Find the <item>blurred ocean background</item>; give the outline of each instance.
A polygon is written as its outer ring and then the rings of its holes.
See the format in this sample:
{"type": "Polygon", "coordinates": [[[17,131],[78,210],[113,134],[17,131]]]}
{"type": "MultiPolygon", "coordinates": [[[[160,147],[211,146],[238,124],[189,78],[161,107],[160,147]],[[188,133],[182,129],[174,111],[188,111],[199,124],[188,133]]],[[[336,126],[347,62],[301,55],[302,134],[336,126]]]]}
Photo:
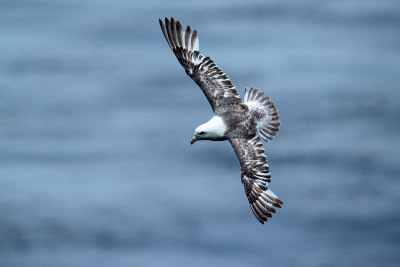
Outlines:
{"type": "Polygon", "coordinates": [[[1,0],[0,5],[0,266],[299,266],[400,266],[400,1],[262,1],[159,1],[49,0],[27,1],[1,0]],[[264,226],[252,214],[240,180],[240,172],[236,157],[228,142],[199,142],[191,147],[189,143],[195,128],[212,116],[211,108],[199,88],[186,75],[168,46],[159,28],[158,17],[173,17],[199,31],[201,52],[209,56],[226,72],[242,96],[245,87],[257,86],[267,93],[279,108],[282,126],[278,138],[265,146],[272,174],[271,188],[285,204],[264,226]]]}

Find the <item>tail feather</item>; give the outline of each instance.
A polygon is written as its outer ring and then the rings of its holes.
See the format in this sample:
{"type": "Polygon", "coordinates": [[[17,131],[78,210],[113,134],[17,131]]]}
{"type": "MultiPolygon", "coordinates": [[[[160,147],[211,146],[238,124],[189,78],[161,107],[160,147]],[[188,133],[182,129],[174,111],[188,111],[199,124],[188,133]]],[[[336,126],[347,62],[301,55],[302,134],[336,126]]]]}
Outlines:
{"type": "Polygon", "coordinates": [[[258,91],[260,90],[256,88],[252,87],[249,89],[245,88],[244,102],[249,106],[249,108],[257,113],[257,133],[263,140],[267,142],[274,139],[278,132],[280,127],[279,115],[274,103],[270,99],[270,97],[266,96],[264,92],[258,91]]]}

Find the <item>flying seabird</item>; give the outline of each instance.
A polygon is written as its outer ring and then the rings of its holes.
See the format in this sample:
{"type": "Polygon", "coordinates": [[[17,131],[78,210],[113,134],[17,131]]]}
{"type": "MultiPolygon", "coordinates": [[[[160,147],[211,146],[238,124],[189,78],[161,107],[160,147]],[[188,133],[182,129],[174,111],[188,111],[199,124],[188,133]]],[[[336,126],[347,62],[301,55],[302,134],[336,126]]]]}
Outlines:
{"type": "Polygon", "coordinates": [[[280,125],[279,116],[275,105],[265,93],[256,88],[245,89],[243,101],[228,77],[212,60],[199,52],[199,43],[196,29],[192,32],[188,25],[185,31],[180,22],[172,19],[165,18],[165,25],[160,18],[160,25],[167,42],[188,76],[194,80],[204,93],[213,110],[213,117],[207,122],[196,128],[191,144],[199,140],[223,141],[228,140],[231,144],[236,154],[240,164],[242,182],[252,210],[256,218],[263,224],[276,212],[275,208],[280,208],[283,203],[268,187],[271,175],[260,137],[266,142],[270,141],[277,135],[280,125]]]}

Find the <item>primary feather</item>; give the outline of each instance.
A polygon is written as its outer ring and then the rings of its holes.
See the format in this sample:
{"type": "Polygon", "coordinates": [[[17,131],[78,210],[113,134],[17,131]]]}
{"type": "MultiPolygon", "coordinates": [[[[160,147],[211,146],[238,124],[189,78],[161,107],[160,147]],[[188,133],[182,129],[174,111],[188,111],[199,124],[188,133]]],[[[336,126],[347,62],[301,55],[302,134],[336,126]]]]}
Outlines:
{"type": "Polygon", "coordinates": [[[161,19],[159,20],[162,31],[169,45],[180,63],[184,68],[189,77],[193,79],[200,87],[206,96],[213,110],[214,110],[228,97],[235,97],[240,99],[239,95],[230,81],[230,80],[223,71],[219,69],[217,65],[208,57],[204,57],[199,51],[199,43],[196,29],[192,33],[190,26],[186,27],[185,33],[179,21],[175,21],[173,18],[169,19],[165,18],[165,26],[161,19]]]}

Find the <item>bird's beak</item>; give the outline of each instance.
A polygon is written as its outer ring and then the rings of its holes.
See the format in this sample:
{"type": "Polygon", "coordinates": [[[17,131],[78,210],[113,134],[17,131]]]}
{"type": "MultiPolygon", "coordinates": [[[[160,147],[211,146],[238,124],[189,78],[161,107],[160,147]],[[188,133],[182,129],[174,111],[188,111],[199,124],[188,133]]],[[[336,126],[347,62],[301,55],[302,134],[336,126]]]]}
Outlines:
{"type": "Polygon", "coordinates": [[[194,136],[191,141],[190,143],[193,144],[198,140],[200,140],[196,137],[198,136],[194,136]]]}

